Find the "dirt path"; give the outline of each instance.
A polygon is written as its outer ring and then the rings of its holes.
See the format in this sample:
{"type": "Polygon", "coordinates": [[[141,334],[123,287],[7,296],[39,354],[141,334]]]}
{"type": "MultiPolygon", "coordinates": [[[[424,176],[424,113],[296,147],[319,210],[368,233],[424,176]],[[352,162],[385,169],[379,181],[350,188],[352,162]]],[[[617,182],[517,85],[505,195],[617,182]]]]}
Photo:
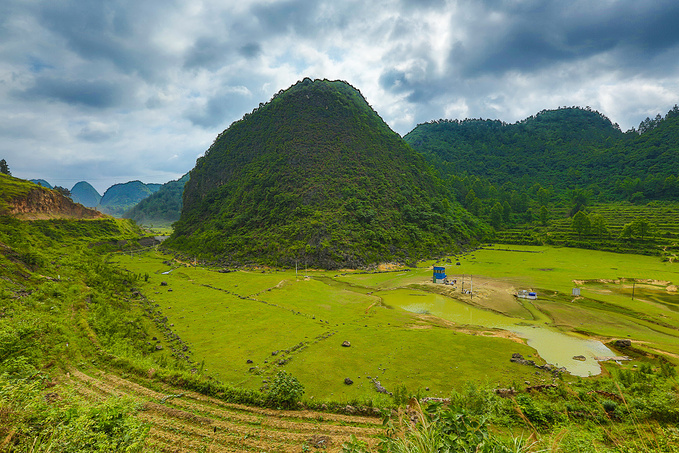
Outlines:
{"type": "Polygon", "coordinates": [[[99,371],[86,373],[73,369],[67,382],[85,400],[100,401],[110,397],[128,397],[139,403],[142,408],[139,417],[151,425],[148,446],[163,452],[237,452],[244,451],[291,452],[314,451],[340,452],[343,444],[352,434],[374,446],[377,437],[382,431],[380,418],[307,411],[291,411],[275,410],[228,403],[193,392],[183,390],[165,385],[158,391],[111,373],[99,371]]]}

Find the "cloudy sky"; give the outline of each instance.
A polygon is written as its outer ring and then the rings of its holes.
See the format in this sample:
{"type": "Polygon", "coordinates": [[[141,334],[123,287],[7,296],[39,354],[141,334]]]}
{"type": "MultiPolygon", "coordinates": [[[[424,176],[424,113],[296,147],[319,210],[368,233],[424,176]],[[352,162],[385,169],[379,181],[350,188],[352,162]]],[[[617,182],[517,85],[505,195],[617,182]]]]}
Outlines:
{"type": "Polygon", "coordinates": [[[147,182],[167,182],[190,170],[218,133],[278,91],[306,77],[346,80],[361,91],[368,101],[393,129],[403,136],[421,122],[441,118],[490,118],[513,122],[545,109],[576,105],[599,110],[626,131],[648,116],[663,115],[679,101],[679,5],[676,0],[360,0],[3,0],[0,4],[0,158],[6,159],[14,176],[41,179],[69,188],[82,179],[91,182],[101,193],[112,184],[137,179],[147,182]]]}

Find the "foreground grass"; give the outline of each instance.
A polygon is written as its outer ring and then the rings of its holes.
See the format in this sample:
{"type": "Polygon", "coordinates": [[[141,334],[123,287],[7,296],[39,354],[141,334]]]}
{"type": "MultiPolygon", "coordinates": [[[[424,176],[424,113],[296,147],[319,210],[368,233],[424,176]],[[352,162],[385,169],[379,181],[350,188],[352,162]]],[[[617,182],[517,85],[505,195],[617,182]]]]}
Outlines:
{"type": "MultiPolygon", "coordinates": [[[[532,349],[506,339],[488,337],[489,329],[456,326],[424,314],[410,313],[385,305],[386,293],[448,298],[421,284],[431,271],[425,268],[381,274],[308,272],[309,280],[291,271],[256,270],[222,273],[199,267],[185,267],[163,255],[115,255],[128,272],[106,262],[109,249],[120,239],[132,240],[140,233],[126,222],[114,220],[78,222],[58,221],[21,222],[3,217],[0,223],[0,291],[0,451],[228,451],[246,443],[253,450],[298,451],[313,448],[312,433],[319,430],[334,441],[329,451],[338,451],[351,433],[362,433],[357,441],[375,439],[374,422],[352,422],[348,415],[295,411],[283,414],[289,421],[268,422],[279,415],[264,407],[297,407],[297,400],[256,389],[272,384],[282,368],[300,379],[304,407],[340,412],[374,414],[370,406],[389,408],[406,403],[413,394],[449,397],[454,412],[463,411],[472,422],[486,420],[487,435],[510,447],[516,438],[531,439],[522,445],[532,451],[675,451],[679,393],[671,362],[646,353],[662,346],[662,342],[642,344],[634,332],[634,362],[621,366],[610,364],[599,379],[553,379],[552,375],[536,375],[533,368],[507,362],[512,351],[532,355],[532,349]],[[377,393],[366,377],[377,378],[394,396],[377,393]],[[493,391],[498,385],[516,387],[510,398],[502,398],[493,391]],[[542,383],[543,392],[523,388],[542,383]],[[352,385],[343,384],[345,376],[355,380],[352,385]],[[343,340],[351,341],[351,347],[341,347],[343,340]]],[[[551,317],[571,322],[589,315],[593,326],[603,313],[612,318],[607,329],[632,328],[634,316],[647,305],[659,311],[646,313],[641,329],[672,337],[672,311],[659,302],[598,299],[587,296],[577,303],[559,294],[541,299],[537,306],[551,317]],[[626,324],[617,328],[612,319],[617,313],[626,324]]],[[[394,429],[389,435],[405,430],[393,417],[394,429]]],[[[460,267],[472,266],[472,255],[463,259],[460,267]]],[[[671,274],[645,277],[671,279],[671,274]]],[[[476,251],[476,261],[487,251],[476,251]]]]}

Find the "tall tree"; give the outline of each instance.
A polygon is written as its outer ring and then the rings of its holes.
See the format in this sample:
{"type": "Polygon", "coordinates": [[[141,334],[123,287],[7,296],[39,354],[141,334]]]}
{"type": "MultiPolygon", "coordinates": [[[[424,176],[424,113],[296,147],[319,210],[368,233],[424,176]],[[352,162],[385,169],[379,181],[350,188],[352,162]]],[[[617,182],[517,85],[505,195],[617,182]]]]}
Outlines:
{"type": "Polygon", "coordinates": [[[582,211],[578,211],[574,216],[572,220],[571,226],[577,233],[580,239],[584,235],[588,234],[590,230],[591,226],[590,220],[586,214],[582,211]]]}
{"type": "Polygon", "coordinates": [[[11,176],[11,172],[7,163],[5,159],[1,159],[0,162],[0,173],[11,176]]]}

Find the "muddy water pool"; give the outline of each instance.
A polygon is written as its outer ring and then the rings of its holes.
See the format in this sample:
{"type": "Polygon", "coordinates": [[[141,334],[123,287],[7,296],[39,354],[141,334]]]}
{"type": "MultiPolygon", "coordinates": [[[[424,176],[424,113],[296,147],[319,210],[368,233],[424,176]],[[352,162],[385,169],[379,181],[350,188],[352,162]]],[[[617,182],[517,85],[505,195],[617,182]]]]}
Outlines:
{"type": "Polygon", "coordinates": [[[530,313],[538,313],[538,319],[530,320],[509,317],[504,315],[472,306],[448,297],[409,289],[375,292],[387,305],[400,308],[413,313],[428,314],[462,325],[470,325],[507,330],[526,340],[528,345],[535,349],[546,362],[566,368],[572,375],[583,376],[596,375],[601,372],[601,367],[594,357],[615,357],[614,353],[599,341],[568,334],[545,325],[548,319],[532,308],[530,313]],[[585,361],[573,359],[574,356],[585,356],[585,361]]]}

